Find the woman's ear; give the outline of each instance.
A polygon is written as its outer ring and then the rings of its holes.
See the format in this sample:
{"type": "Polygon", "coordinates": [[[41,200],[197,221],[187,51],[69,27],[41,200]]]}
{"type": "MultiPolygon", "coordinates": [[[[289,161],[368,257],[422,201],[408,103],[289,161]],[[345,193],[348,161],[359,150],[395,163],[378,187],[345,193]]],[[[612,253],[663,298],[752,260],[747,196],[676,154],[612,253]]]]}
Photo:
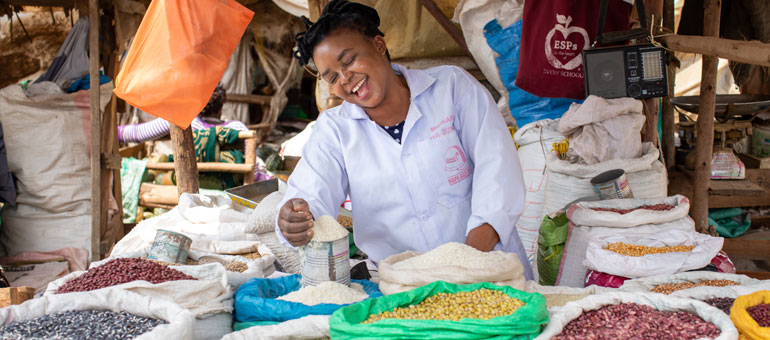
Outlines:
{"type": "Polygon", "coordinates": [[[385,41],[383,37],[378,35],[377,35],[373,37],[373,42],[374,46],[378,53],[384,56],[386,55],[387,50],[387,46],[385,41]]]}

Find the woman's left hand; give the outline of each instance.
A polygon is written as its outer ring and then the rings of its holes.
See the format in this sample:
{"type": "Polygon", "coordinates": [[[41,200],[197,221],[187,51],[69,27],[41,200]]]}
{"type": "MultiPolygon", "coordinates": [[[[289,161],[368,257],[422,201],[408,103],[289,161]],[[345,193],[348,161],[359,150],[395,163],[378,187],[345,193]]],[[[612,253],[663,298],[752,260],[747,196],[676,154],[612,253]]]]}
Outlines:
{"type": "Polygon", "coordinates": [[[473,229],[469,232],[467,237],[465,243],[466,244],[475,248],[482,251],[489,251],[493,250],[496,245],[499,241],[499,236],[493,227],[489,224],[485,223],[473,229]]]}

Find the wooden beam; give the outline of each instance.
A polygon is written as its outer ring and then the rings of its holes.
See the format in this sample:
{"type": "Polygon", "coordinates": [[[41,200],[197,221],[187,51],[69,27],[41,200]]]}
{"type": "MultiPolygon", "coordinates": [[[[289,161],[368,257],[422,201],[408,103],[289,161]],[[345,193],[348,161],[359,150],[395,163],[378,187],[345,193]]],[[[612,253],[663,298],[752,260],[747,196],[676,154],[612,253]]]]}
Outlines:
{"type": "Polygon", "coordinates": [[[226,94],[226,102],[242,103],[257,104],[263,104],[265,105],[270,103],[272,96],[263,95],[245,94],[226,94]]]}
{"type": "MultiPolygon", "coordinates": [[[[245,173],[254,170],[254,164],[238,164],[226,163],[206,162],[204,163],[197,163],[196,166],[198,172],[220,172],[245,173]]],[[[168,162],[164,163],[147,163],[146,169],[150,170],[160,170],[164,171],[175,170],[175,163],[168,162]]],[[[179,181],[179,175],[177,172],[177,181],[179,181]]],[[[174,156],[176,162],[176,153],[174,156]]]]}
{"type": "Polygon", "coordinates": [[[0,0],[0,4],[4,4],[3,3],[16,6],[32,6],[53,7],[74,8],[75,0],[0,0]]]}
{"type": "MultiPolygon", "coordinates": [[[[675,92],[676,67],[672,61],[667,67],[668,84],[670,96],[664,97],[662,105],[662,147],[666,169],[671,169],[675,164],[675,114],[674,107],[670,99],[675,92]]],[[[675,32],[675,17],[674,13],[675,9],[674,0],[663,0],[663,26],[672,32],[675,32]]]]}
{"type": "Polygon", "coordinates": [[[725,239],[722,250],[731,257],[739,257],[770,258],[770,240],[737,239],[725,239]]]}
{"type": "Polygon", "coordinates": [[[765,66],[770,66],[770,43],[764,43],[757,41],[745,41],[726,39],[708,36],[669,35],[659,38],[663,43],[675,51],[713,56],[739,62],[765,66]]]}
{"type": "Polygon", "coordinates": [[[199,182],[197,165],[196,161],[192,131],[191,126],[183,130],[174,124],[170,124],[170,134],[172,143],[174,159],[173,168],[175,170],[178,189],[178,195],[185,193],[190,193],[197,194],[199,191],[199,182]]]}
{"type": "Polygon", "coordinates": [[[456,43],[463,49],[466,54],[472,58],[472,56],[468,49],[467,44],[462,33],[438,7],[433,0],[420,0],[422,4],[428,11],[438,22],[456,43]]]}
{"type": "MultiPolygon", "coordinates": [[[[691,213],[698,231],[709,234],[708,217],[709,190],[711,178],[711,162],[713,153],[714,123],[718,58],[710,55],[703,55],[699,108],[699,113],[696,128],[697,137],[696,144],[696,153],[695,176],[693,184],[693,197],[691,213]]],[[[719,33],[719,29],[721,5],[721,0],[706,0],[704,4],[705,8],[704,19],[704,36],[716,37],[719,33]]],[[[715,229],[710,231],[715,234],[715,229]]]]}
{"type": "Polygon", "coordinates": [[[101,201],[101,135],[100,89],[99,78],[99,66],[100,62],[99,53],[99,7],[98,0],[88,0],[89,32],[89,57],[90,95],[91,172],[91,261],[96,261],[100,260],[101,241],[101,218],[102,208],[101,201]]]}
{"type": "Polygon", "coordinates": [[[139,204],[143,206],[159,205],[170,206],[178,205],[178,189],[176,186],[164,185],[159,185],[147,183],[142,183],[140,187],[139,195],[139,204]]]}

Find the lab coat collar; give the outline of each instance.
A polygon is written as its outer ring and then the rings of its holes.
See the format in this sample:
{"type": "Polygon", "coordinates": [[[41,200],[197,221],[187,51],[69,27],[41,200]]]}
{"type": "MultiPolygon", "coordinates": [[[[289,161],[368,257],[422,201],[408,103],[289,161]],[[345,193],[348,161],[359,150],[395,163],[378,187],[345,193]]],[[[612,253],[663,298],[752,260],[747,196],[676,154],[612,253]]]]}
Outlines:
{"type": "MultiPolygon", "coordinates": [[[[416,97],[432,86],[437,79],[422,70],[408,69],[401,65],[393,63],[392,68],[398,73],[403,75],[406,80],[410,90],[410,97],[413,103],[416,97]]],[[[360,106],[344,101],[341,106],[340,114],[344,117],[352,119],[369,119],[369,117],[364,110],[360,106]]],[[[406,120],[410,120],[408,116],[406,120]]]]}

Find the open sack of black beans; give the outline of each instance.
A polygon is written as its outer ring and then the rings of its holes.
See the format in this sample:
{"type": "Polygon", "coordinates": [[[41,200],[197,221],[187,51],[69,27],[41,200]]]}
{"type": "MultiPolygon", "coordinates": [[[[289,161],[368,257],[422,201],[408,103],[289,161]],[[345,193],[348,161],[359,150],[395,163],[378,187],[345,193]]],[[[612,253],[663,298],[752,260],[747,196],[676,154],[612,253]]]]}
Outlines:
{"type": "Polygon", "coordinates": [[[169,300],[149,297],[123,290],[107,290],[103,289],[94,291],[49,295],[27,301],[22,304],[0,309],[0,339],[111,339],[115,340],[130,339],[177,339],[184,340],[193,339],[193,326],[194,316],[188,310],[169,300]]]}
{"type": "Polygon", "coordinates": [[[701,301],[670,297],[659,294],[612,292],[587,297],[552,309],[548,325],[535,340],[624,339],[653,340],[667,339],[690,340],[712,339],[717,340],[738,340],[738,332],[728,316],[720,310],[701,301]]]}
{"type": "Polygon", "coordinates": [[[218,339],[232,330],[233,293],[229,286],[225,268],[219,263],[180,266],[163,264],[158,262],[139,258],[125,258],[115,257],[92,263],[88,271],[74,272],[49,284],[44,295],[66,295],[74,292],[112,290],[125,290],[149,297],[166,299],[177,302],[184,308],[188,309],[195,317],[193,328],[201,331],[196,333],[196,339],[218,339]]]}

